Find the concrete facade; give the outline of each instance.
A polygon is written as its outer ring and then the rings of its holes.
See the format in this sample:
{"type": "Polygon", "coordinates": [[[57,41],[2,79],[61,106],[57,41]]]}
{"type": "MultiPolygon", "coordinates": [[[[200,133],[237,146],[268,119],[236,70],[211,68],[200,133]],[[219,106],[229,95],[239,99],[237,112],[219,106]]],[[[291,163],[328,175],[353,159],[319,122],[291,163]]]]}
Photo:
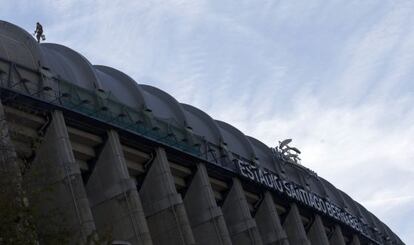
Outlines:
{"type": "Polygon", "coordinates": [[[190,222],[197,244],[204,244],[206,245],[211,244],[228,245],[232,244],[230,237],[222,212],[221,208],[217,205],[211,185],[208,178],[208,174],[204,164],[197,164],[197,169],[194,177],[185,196],[184,202],[190,222]]]}
{"type": "Polygon", "coordinates": [[[126,240],[136,244],[152,244],[140,198],[137,191],[135,180],[130,178],[120,142],[117,133],[113,130],[108,132],[107,140],[97,160],[96,165],[87,183],[86,188],[91,203],[90,204],[97,228],[100,234],[105,233],[105,229],[112,228],[112,235],[120,240],[126,240]]]}
{"type": "Polygon", "coordinates": [[[222,208],[223,212],[228,228],[231,238],[234,244],[261,244],[263,243],[256,223],[254,219],[251,215],[249,208],[243,189],[239,180],[235,178],[233,180],[233,184],[227,196],[222,208]]]}
{"type": "MultiPolygon", "coordinates": [[[[147,159],[142,168],[141,185],[131,174],[133,169],[124,154],[125,150],[118,133],[114,130],[106,130],[102,142],[94,151],[95,155],[89,170],[91,175],[86,179],[82,179],[81,173],[85,167],[79,165],[79,151],[73,138],[68,136],[68,129],[62,111],[52,111],[50,120],[36,154],[31,171],[36,172],[40,169],[47,172],[41,174],[46,176],[39,184],[53,187],[45,204],[40,200],[35,200],[44,208],[44,212],[59,210],[63,220],[74,236],[74,243],[84,242],[93,234],[104,237],[109,231],[114,241],[123,241],[132,244],[270,244],[278,245],[329,244],[372,244],[365,242],[361,243],[359,235],[343,234],[340,225],[331,226],[332,233],[329,239],[321,216],[315,213],[310,226],[307,231],[297,204],[291,203],[283,210],[279,210],[281,203],[277,204],[279,198],[272,193],[264,190],[256,204],[252,207],[248,200],[241,180],[236,177],[228,178],[229,184],[221,195],[223,200],[219,202],[215,180],[211,182],[211,173],[204,163],[195,163],[190,177],[183,183],[186,187],[184,199],[177,189],[177,174],[172,172],[172,166],[167,153],[162,147],[154,148],[153,159],[147,159]]],[[[44,221],[39,220],[39,225],[46,234],[50,228],[44,221]]],[[[9,144],[13,145],[13,138],[9,144]]]]}
{"type": "Polygon", "coordinates": [[[306,234],[297,205],[293,203],[290,205],[290,209],[288,213],[284,223],[283,226],[287,234],[289,242],[290,245],[309,245],[311,244],[306,234]]]}
{"type": "Polygon", "coordinates": [[[327,236],[321,219],[319,215],[315,215],[313,223],[311,226],[309,231],[308,234],[309,239],[313,245],[314,244],[329,245],[328,237],[327,236]]]}
{"type": "MultiPolygon", "coordinates": [[[[32,165],[31,171],[34,175],[38,175],[39,185],[46,188],[51,187],[50,191],[45,191],[42,195],[37,197],[34,201],[41,204],[43,213],[50,213],[57,212],[57,216],[53,217],[62,222],[58,224],[61,224],[71,232],[75,238],[74,241],[86,241],[88,236],[95,230],[95,225],[86,193],[81,176],[81,172],[79,166],[75,160],[72,150],[64,118],[62,112],[55,110],[52,114],[52,118],[43,140],[36,153],[36,157],[32,165]]],[[[56,221],[50,223],[50,217],[44,220],[39,220],[46,233],[51,231],[55,232],[56,221]]]]}
{"type": "Polygon", "coordinates": [[[171,171],[165,151],[161,148],[157,148],[155,158],[147,174],[140,190],[140,194],[142,201],[149,228],[152,235],[154,244],[195,244],[194,236],[191,227],[181,195],[177,192],[171,171]]]}
{"type": "Polygon", "coordinates": [[[275,206],[272,196],[270,192],[264,192],[264,198],[256,213],[255,218],[257,224],[264,244],[283,245],[288,245],[288,239],[286,233],[281,225],[280,219],[275,206]]]}

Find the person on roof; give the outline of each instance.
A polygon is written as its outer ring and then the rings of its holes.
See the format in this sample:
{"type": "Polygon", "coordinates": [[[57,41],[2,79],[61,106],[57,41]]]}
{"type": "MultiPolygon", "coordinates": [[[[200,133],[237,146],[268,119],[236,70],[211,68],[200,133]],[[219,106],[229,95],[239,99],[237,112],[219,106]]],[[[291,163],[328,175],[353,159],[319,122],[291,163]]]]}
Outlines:
{"type": "Polygon", "coordinates": [[[45,40],[45,36],[43,34],[43,29],[42,25],[38,22],[36,24],[36,29],[34,33],[35,36],[36,34],[36,38],[38,42],[39,43],[40,43],[40,39],[45,40]]]}

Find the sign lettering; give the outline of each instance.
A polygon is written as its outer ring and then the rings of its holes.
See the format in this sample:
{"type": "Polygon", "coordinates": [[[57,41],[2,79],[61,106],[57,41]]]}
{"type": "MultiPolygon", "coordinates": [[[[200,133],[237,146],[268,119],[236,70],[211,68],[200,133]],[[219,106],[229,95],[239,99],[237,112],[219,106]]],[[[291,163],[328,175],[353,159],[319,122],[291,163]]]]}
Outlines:
{"type": "Polygon", "coordinates": [[[276,174],[263,168],[255,166],[246,161],[235,159],[234,162],[240,174],[244,177],[262,185],[278,193],[286,195],[291,198],[314,209],[347,225],[360,232],[365,234],[362,224],[359,218],[342,209],[335,204],[310,191],[306,190],[301,186],[293,182],[288,181],[281,178],[276,174]]]}

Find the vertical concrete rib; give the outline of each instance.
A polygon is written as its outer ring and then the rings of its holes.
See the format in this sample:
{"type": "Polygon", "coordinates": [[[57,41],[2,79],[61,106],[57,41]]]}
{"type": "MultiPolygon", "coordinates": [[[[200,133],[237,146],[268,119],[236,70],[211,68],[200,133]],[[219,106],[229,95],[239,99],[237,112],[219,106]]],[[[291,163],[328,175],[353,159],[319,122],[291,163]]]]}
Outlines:
{"type": "Polygon", "coordinates": [[[284,228],[288,237],[288,238],[290,245],[310,245],[310,243],[306,235],[306,233],[301,219],[297,205],[294,203],[292,203],[288,214],[283,225],[284,228]]]}
{"type": "Polygon", "coordinates": [[[184,202],[195,239],[198,245],[208,245],[213,244],[224,245],[228,245],[232,244],[221,209],[217,206],[205,166],[201,163],[197,165],[197,171],[185,195],[184,202]]]}
{"type": "Polygon", "coordinates": [[[17,159],[17,155],[14,146],[11,141],[10,137],[9,130],[5,115],[3,106],[0,100],[0,148],[1,152],[0,157],[0,170],[3,171],[9,171],[20,176],[20,171],[16,161],[17,159]]]}
{"type": "Polygon", "coordinates": [[[249,208],[245,195],[240,182],[237,178],[233,178],[233,184],[231,189],[227,196],[222,208],[223,212],[233,244],[244,245],[263,244],[255,221],[252,217],[249,208]]]}
{"type": "Polygon", "coordinates": [[[99,234],[105,235],[105,233],[110,232],[114,240],[119,240],[128,241],[132,244],[152,244],[149,231],[140,199],[136,186],[135,180],[130,178],[118,134],[113,129],[107,132],[108,137],[96,163],[94,170],[90,177],[86,187],[88,196],[92,207],[92,211],[99,234]]]}
{"type": "Polygon", "coordinates": [[[152,165],[147,174],[139,192],[153,241],[154,244],[170,245],[181,244],[195,244],[194,238],[185,208],[181,196],[176,190],[173,177],[170,168],[165,151],[161,148],[156,148],[156,156],[152,165]]]}
{"type": "Polygon", "coordinates": [[[308,236],[311,243],[312,244],[325,245],[329,245],[329,243],[325,230],[323,223],[320,216],[316,214],[312,225],[311,226],[309,231],[308,232],[308,236]]]}
{"type": "Polygon", "coordinates": [[[263,244],[282,245],[289,245],[288,239],[286,234],[281,225],[279,216],[275,206],[270,192],[266,191],[264,195],[264,198],[255,216],[255,219],[263,241],[263,244]]]}
{"type": "Polygon", "coordinates": [[[91,233],[95,230],[95,226],[86,193],[83,183],[79,166],[75,160],[63,115],[61,111],[54,111],[52,117],[52,121],[48,128],[42,143],[37,150],[35,159],[32,165],[31,172],[38,181],[41,181],[40,186],[46,187],[48,191],[44,192],[44,197],[40,196],[36,197],[37,202],[46,216],[46,221],[39,220],[40,226],[42,231],[56,233],[56,223],[65,224],[71,235],[71,240],[74,244],[83,243],[91,233]],[[51,217],[53,212],[57,217],[51,217]]]}
{"type": "Polygon", "coordinates": [[[342,231],[339,225],[335,225],[334,232],[329,240],[331,245],[344,245],[346,244],[343,236],[342,231]]]}
{"type": "Polygon", "coordinates": [[[351,245],[361,245],[361,243],[357,235],[353,235],[353,236],[352,240],[351,245]]]}

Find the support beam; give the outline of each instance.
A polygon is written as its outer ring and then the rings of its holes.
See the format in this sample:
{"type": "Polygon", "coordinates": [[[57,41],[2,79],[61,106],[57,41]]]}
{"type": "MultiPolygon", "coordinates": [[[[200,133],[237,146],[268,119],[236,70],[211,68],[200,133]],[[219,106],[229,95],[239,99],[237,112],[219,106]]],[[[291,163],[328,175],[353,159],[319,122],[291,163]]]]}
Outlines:
{"type": "Polygon", "coordinates": [[[331,245],[346,245],[342,232],[342,231],[339,225],[335,225],[334,232],[329,240],[331,245]]]}
{"type": "Polygon", "coordinates": [[[316,214],[312,225],[311,226],[309,231],[308,232],[308,236],[311,243],[312,244],[324,245],[328,245],[330,244],[327,237],[323,223],[320,216],[317,214],[316,214]]]}
{"type": "Polygon", "coordinates": [[[66,126],[62,112],[56,110],[53,114],[51,123],[40,146],[37,151],[35,159],[30,170],[30,174],[36,179],[34,185],[40,186],[46,190],[38,196],[31,202],[38,204],[42,209],[42,213],[46,218],[43,220],[39,220],[40,231],[41,231],[40,237],[47,237],[52,233],[59,233],[58,227],[64,227],[70,235],[70,241],[74,244],[84,243],[88,237],[95,230],[95,226],[90,208],[89,203],[83,183],[79,166],[74,157],[66,126]]]}
{"type": "Polygon", "coordinates": [[[130,178],[118,134],[113,129],[108,132],[108,138],[98,158],[93,172],[90,177],[86,188],[91,205],[93,214],[97,228],[99,234],[103,236],[110,231],[113,239],[118,240],[128,241],[132,244],[152,244],[150,235],[139,195],[136,186],[135,180],[130,178]]]}
{"type": "Polygon", "coordinates": [[[233,244],[242,245],[251,245],[262,244],[262,242],[259,231],[256,224],[255,220],[252,218],[247,200],[240,182],[237,178],[233,178],[233,185],[230,190],[227,196],[222,208],[223,212],[233,244]]]}
{"type": "Polygon", "coordinates": [[[16,109],[12,107],[4,106],[4,111],[8,116],[8,121],[12,121],[19,122],[19,124],[26,125],[32,128],[38,128],[42,126],[45,122],[45,120],[41,117],[16,109]]]}
{"type": "Polygon", "coordinates": [[[174,179],[172,175],[165,151],[161,148],[156,148],[156,156],[146,176],[139,192],[152,238],[154,244],[167,245],[179,245],[195,244],[194,238],[189,221],[181,196],[177,191],[174,184],[174,179]]]}
{"type": "Polygon", "coordinates": [[[306,234],[299,212],[297,205],[294,203],[292,203],[288,214],[283,225],[284,228],[287,234],[290,245],[310,245],[310,242],[307,237],[306,234]]]}
{"type": "Polygon", "coordinates": [[[255,219],[263,241],[263,244],[282,245],[289,245],[286,234],[281,225],[280,219],[278,214],[272,197],[270,192],[266,191],[264,195],[264,198],[255,216],[255,219]]]}
{"type": "Polygon", "coordinates": [[[232,244],[221,209],[217,206],[214,195],[205,166],[201,163],[197,165],[197,171],[185,195],[184,202],[197,245],[208,245],[212,244],[223,245],[228,245],[232,244]]]}

